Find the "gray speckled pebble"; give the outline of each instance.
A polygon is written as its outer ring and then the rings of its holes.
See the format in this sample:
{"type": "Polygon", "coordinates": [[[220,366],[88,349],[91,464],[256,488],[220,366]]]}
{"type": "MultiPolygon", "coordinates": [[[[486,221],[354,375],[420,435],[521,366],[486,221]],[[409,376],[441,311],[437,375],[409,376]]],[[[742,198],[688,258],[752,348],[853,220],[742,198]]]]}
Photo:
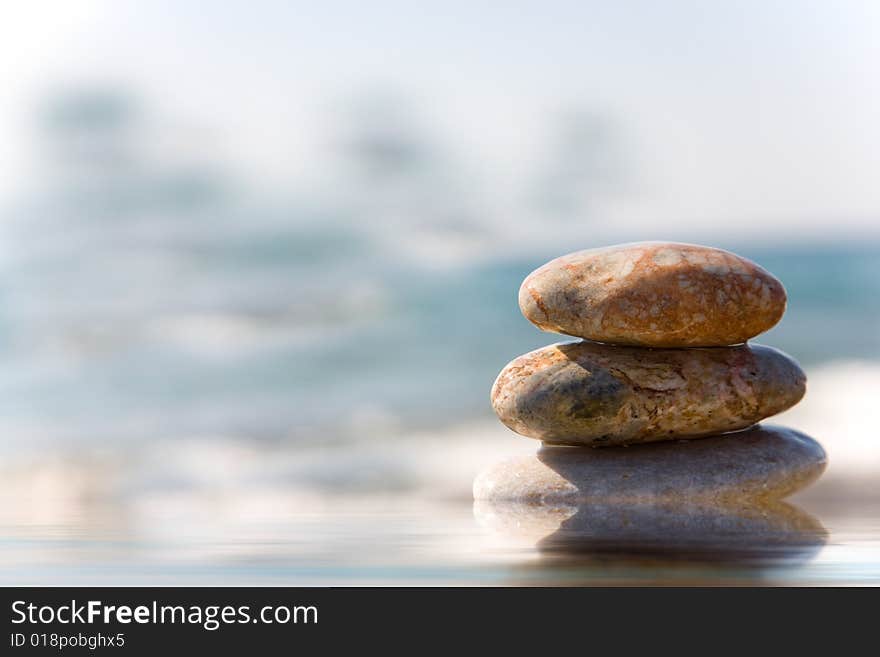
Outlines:
{"type": "Polygon", "coordinates": [[[474,482],[473,491],[475,500],[519,502],[545,505],[591,503],[673,503],[680,502],[723,503],[739,499],[779,499],[805,487],[820,476],[826,465],[826,453],[815,440],[794,430],[782,427],[756,427],[745,431],[695,440],[603,449],[543,446],[535,455],[501,462],[480,473],[474,482]]]}
{"type": "Polygon", "coordinates": [[[649,349],[582,342],[551,345],[516,358],[501,371],[490,394],[494,410],[503,423],[519,434],[556,444],[607,446],[705,436],[742,429],[795,405],[804,395],[806,377],[798,364],[781,351],[761,345],[684,349],[649,349]]]}

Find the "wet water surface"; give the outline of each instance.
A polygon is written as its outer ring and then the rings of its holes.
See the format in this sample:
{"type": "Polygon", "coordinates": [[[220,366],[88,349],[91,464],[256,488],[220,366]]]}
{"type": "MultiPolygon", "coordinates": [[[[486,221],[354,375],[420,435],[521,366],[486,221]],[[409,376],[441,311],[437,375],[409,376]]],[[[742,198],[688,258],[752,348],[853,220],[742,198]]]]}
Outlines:
{"type": "Polygon", "coordinates": [[[54,491],[54,502],[38,510],[25,503],[18,518],[13,507],[5,503],[0,534],[0,582],[7,585],[190,585],[621,585],[688,584],[849,585],[880,584],[880,507],[875,503],[832,500],[820,490],[796,506],[786,504],[767,510],[705,510],[581,508],[531,514],[527,509],[483,509],[467,500],[439,501],[404,495],[304,499],[284,492],[241,494],[232,499],[214,491],[174,491],[170,484],[163,490],[125,500],[87,496],[64,507],[65,491],[54,491]]]}

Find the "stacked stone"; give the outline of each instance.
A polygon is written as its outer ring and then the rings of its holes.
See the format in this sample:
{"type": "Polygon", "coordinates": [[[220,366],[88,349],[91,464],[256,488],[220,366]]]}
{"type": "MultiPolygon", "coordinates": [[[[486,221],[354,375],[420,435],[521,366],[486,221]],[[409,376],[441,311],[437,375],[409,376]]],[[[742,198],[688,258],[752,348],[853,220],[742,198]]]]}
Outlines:
{"type": "Polygon", "coordinates": [[[746,259],[720,249],[676,243],[639,243],[578,252],[557,258],[531,273],[522,284],[518,300],[524,316],[543,330],[579,337],[580,341],[551,345],[516,358],[499,374],[491,393],[493,408],[503,423],[516,432],[544,442],[536,455],[492,466],[476,478],[473,491],[477,501],[553,504],[654,504],[680,501],[723,503],[733,500],[779,500],[819,478],[827,458],[816,441],[789,428],[756,426],[759,421],[792,407],[804,396],[806,376],[793,358],[771,347],[748,344],[748,340],[774,326],[784,314],[787,296],[781,283],[767,271],[746,259]]]}

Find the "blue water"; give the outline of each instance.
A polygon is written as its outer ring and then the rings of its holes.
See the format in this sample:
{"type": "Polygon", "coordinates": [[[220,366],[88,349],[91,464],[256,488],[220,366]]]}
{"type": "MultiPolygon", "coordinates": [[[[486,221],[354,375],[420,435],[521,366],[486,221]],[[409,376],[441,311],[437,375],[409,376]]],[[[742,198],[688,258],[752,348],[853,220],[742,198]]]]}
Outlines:
{"type": "MultiPolygon", "coordinates": [[[[221,435],[307,443],[357,439],[408,428],[452,424],[489,415],[488,391],[498,371],[514,356],[561,338],[539,332],[520,315],[515,298],[521,281],[535,267],[563,252],[603,245],[565,238],[569,231],[588,236],[602,221],[589,203],[564,216],[534,208],[525,203],[502,221],[483,203],[478,179],[453,177],[438,161],[385,161],[394,148],[326,159],[328,189],[292,180],[291,190],[250,191],[227,165],[192,164],[183,156],[157,161],[147,146],[150,125],[123,96],[75,95],[47,108],[49,120],[36,135],[32,151],[46,155],[31,188],[17,202],[0,206],[0,425],[7,445],[19,440],[123,441],[187,435],[221,435]],[[560,236],[536,246],[525,235],[560,236]]],[[[880,359],[880,243],[793,243],[717,243],[762,263],[787,285],[790,302],[787,316],[762,340],[786,350],[808,366],[837,358],[880,359]]],[[[605,243],[632,240],[609,227],[602,226],[605,243]]]]}
{"type": "MultiPolygon", "coordinates": [[[[100,213],[34,213],[29,221],[10,222],[0,289],[0,414],[9,429],[23,428],[23,434],[82,440],[120,440],[177,435],[220,434],[307,442],[356,439],[376,428],[451,424],[488,415],[488,390],[497,372],[514,356],[561,338],[539,332],[520,315],[515,296],[525,274],[565,249],[510,260],[500,256],[438,269],[400,258],[349,219],[283,210],[254,217],[212,211],[210,203],[199,212],[126,215],[126,221],[102,220],[100,213]]],[[[784,349],[808,367],[831,359],[880,359],[880,244],[719,245],[756,260],[783,280],[789,292],[789,309],[781,323],[759,340],[784,349]]]]}

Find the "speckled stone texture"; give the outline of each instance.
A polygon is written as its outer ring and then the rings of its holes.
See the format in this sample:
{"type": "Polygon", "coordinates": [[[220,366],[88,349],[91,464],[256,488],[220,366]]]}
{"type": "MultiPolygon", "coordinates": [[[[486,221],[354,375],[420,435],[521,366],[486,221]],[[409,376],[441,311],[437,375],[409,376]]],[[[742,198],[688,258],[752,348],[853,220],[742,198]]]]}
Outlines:
{"type": "Polygon", "coordinates": [[[516,358],[501,371],[491,391],[492,406],[502,422],[517,433],[554,444],[607,446],[696,437],[743,429],[796,404],[805,393],[805,374],[791,358],[776,349],[759,345],[696,349],[647,349],[607,345],[583,341],[548,346],[516,358]]]}
{"type": "Polygon", "coordinates": [[[820,476],[826,465],[826,453],[815,440],[794,430],[781,427],[756,427],[746,431],[696,440],[623,448],[594,449],[581,447],[543,446],[535,455],[502,462],[483,471],[474,482],[473,492],[475,500],[563,506],[590,503],[614,504],[728,504],[749,501],[776,500],[787,496],[808,485],[820,476]]]}
{"type": "Polygon", "coordinates": [[[582,251],[556,258],[533,272],[523,282],[519,294],[519,305],[525,317],[543,330],[614,344],[660,347],[723,346],[742,343],[774,326],[783,315],[786,305],[786,293],[781,283],[767,271],[747,259],[716,248],[676,243],[646,242],[582,251]]]}
{"type": "Polygon", "coordinates": [[[667,560],[704,561],[806,559],[814,555],[827,541],[828,532],[817,519],[795,506],[779,501],[750,504],[714,505],[585,503],[572,505],[549,505],[479,500],[474,503],[474,516],[480,524],[498,534],[536,546],[541,553],[557,556],[592,556],[618,559],[631,557],[667,560]]]}

